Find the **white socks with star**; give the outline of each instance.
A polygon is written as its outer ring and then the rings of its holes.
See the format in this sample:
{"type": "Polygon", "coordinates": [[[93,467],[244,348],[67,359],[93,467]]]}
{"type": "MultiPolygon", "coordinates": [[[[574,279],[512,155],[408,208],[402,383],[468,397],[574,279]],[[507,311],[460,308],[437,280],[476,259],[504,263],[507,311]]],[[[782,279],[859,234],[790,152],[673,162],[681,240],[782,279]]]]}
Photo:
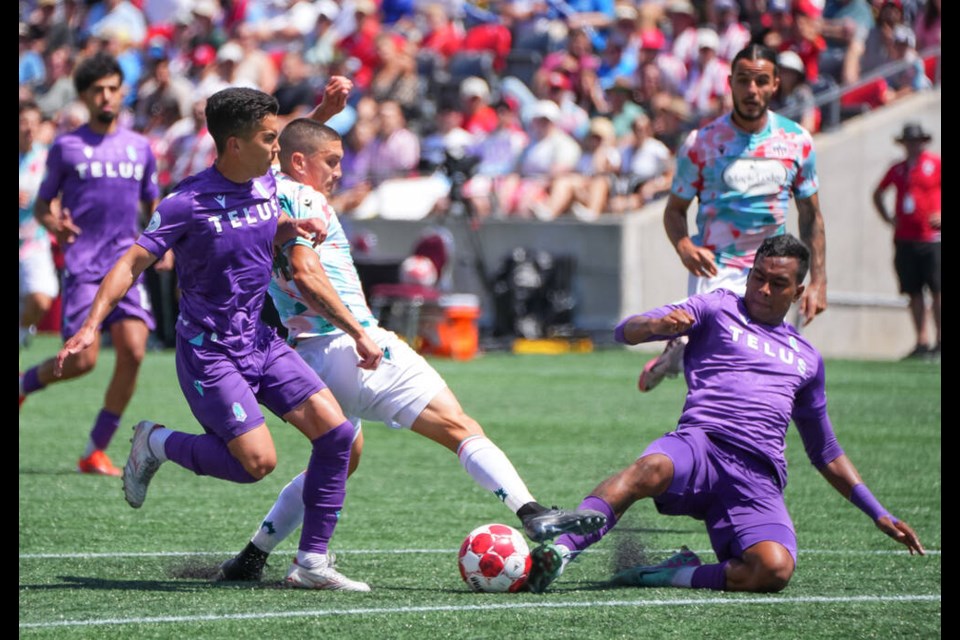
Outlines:
{"type": "Polygon", "coordinates": [[[534,499],[512,464],[502,450],[484,436],[479,435],[466,438],[460,443],[457,453],[462,466],[478,485],[494,493],[515,514],[523,505],[534,501],[534,499]]]}

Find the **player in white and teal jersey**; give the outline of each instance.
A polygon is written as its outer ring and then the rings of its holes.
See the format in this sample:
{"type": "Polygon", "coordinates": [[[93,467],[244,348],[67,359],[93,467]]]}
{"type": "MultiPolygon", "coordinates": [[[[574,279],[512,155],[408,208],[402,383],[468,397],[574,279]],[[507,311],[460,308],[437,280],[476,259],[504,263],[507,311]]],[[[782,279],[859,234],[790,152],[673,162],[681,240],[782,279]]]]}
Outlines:
{"type": "MultiPolygon", "coordinates": [[[[723,287],[742,295],[757,249],[765,238],[784,234],[790,197],[795,198],[799,215],[799,236],[811,251],[810,280],[799,306],[805,325],[826,308],[825,231],[819,201],[812,136],[799,125],[767,109],[780,83],[775,51],[761,45],[750,45],[735,55],[729,80],[734,110],[691,133],[678,154],[676,175],[664,213],[665,231],[690,275],[688,295],[704,293],[723,287]],[[697,235],[689,237],[686,213],[693,199],[698,199],[697,235]]],[[[666,376],[676,376],[682,368],[684,337],[669,342],[662,355],[646,363],[638,382],[638,389],[649,392],[666,376]]]]}
{"type": "MultiPolygon", "coordinates": [[[[335,130],[305,118],[289,123],[280,136],[282,174],[277,179],[280,207],[294,219],[321,217],[327,222],[328,234],[319,247],[298,239],[276,262],[270,293],[299,355],[322,377],[357,430],[349,470],[355,470],[363,446],[360,419],[377,420],[398,428],[408,428],[455,452],[465,470],[477,483],[494,494],[519,517],[528,536],[538,542],[566,532],[593,532],[605,523],[604,515],[592,510],[568,511],[544,508],[534,498],[505,454],[485,434],[479,423],[466,414],[437,371],[393,333],[378,326],[365,301],[343,229],[327,199],[341,176],[342,142],[335,130]],[[381,350],[382,362],[373,370],[359,367],[360,355],[381,350]]],[[[299,526],[304,514],[301,496],[304,478],[302,473],[284,488],[255,535],[241,553],[221,564],[219,580],[259,580],[268,554],[299,526]]]]}

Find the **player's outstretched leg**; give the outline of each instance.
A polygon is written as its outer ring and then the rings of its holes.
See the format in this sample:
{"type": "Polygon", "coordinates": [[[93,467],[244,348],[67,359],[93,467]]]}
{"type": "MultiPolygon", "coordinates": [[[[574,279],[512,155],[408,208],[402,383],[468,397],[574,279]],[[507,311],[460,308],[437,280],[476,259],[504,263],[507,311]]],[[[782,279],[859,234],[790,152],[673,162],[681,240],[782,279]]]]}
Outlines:
{"type": "Polygon", "coordinates": [[[640,565],[628,568],[616,574],[609,583],[614,586],[655,587],[687,587],[691,586],[693,575],[696,568],[702,565],[701,559],[684,545],[679,552],[659,564],[646,566],[640,565]]]}
{"type": "Polygon", "coordinates": [[[547,587],[561,575],[566,564],[563,552],[564,550],[551,543],[546,543],[531,549],[531,568],[525,585],[525,590],[535,593],[542,593],[546,591],[547,587]]]}
{"type": "Polygon", "coordinates": [[[684,335],[673,339],[668,342],[663,352],[657,357],[646,363],[638,379],[638,389],[642,392],[650,391],[655,387],[666,377],[675,377],[681,373],[685,346],[688,340],[684,335]]]}

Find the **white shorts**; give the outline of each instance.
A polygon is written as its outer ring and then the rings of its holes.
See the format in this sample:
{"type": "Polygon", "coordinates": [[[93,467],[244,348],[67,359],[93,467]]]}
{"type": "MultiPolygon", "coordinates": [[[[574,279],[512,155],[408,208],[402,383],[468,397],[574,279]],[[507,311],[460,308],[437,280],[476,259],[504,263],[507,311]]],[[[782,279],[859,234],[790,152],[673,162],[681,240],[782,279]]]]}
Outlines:
{"type": "Polygon", "coordinates": [[[21,298],[31,294],[39,293],[55,299],[59,292],[59,282],[50,250],[32,252],[19,262],[19,292],[21,298]]]}
{"type": "Polygon", "coordinates": [[[707,293],[721,288],[729,290],[741,296],[745,295],[747,281],[749,270],[729,267],[718,267],[718,273],[714,277],[708,278],[698,277],[690,274],[688,281],[688,296],[707,293]]]}
{"type": "Polygon", "coordinates": [[[336,398],[347,418],[356,424],[359,419],[377,420],[395,428],[409,428],[434,397],[448,386],[445,381],[426,361],[395,334],[379,327],[366,328],[368,334],[385,353],[379,367],[372,371],[359,368],[354,339],[342,333],[305,339],[297,342],[296,350],[309,366],[317,372],[336,398]]]}

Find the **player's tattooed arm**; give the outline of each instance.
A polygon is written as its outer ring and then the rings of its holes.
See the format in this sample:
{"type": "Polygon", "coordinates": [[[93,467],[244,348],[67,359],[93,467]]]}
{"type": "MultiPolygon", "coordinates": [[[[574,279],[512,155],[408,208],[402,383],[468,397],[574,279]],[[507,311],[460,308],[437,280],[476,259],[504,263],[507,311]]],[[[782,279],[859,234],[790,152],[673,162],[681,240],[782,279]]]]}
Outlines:
{"type": "Polygon", "coordinates": [[[382,350],[368,335],[362,326],[344,304],[329,279],[315,250],[302,245],[295,245],[288,250],[288,265],[290,277],[296,285],[307,306],[327,319],[354,339],[360,360],[359,367],[371,369],[376,368],[382,357],[382,350]]]}
{"type": "Polygon", "coordinates": [[[804,325],[809,324],[815,316],[827,309],[827,282],[825,262],[825,225],[819,205],[818,195],[814,194],[808,198],[798,199],[797,204],[799,216],[799,228],[800,238],[810,250],[811,255],[810,264],[810,281],[801,300],[801,313],[805,319],[804,325]]]}

